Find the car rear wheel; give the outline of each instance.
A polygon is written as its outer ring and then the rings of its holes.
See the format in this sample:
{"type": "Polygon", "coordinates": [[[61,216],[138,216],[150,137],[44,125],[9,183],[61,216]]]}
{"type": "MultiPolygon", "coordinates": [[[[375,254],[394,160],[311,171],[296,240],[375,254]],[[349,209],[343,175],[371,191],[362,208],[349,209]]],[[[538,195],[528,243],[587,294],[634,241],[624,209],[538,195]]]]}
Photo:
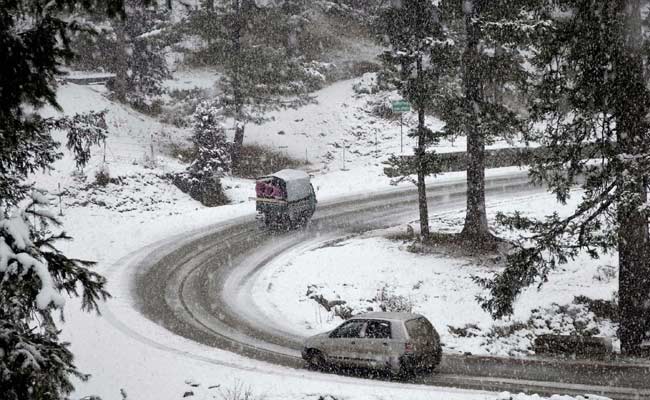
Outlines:
{"type": "Polygon", "coordinates": [[[442,355],[442,350],[440,346],[438,346],[431,356],[431,363],[427,365],[423,368],[423,372],[427,374],[430,374],[434,372],[438,367],[441,361],[442,355]]]}
{"type": "Polygon", "coordinates": [[[441,363],[442,357],[442,349],[440,345],[439,344],[435,351],[434,356],[433,368],[431,369],[436,369],[439,365],[441,363]]]}
{"type": "Polygon", "coordinates": [[[416,367],[410,362],[403,358],[400,361],[400,367],[398,372],[397,377],[402,380],[409,380],[413,379],[416,375],[416,367]]]}

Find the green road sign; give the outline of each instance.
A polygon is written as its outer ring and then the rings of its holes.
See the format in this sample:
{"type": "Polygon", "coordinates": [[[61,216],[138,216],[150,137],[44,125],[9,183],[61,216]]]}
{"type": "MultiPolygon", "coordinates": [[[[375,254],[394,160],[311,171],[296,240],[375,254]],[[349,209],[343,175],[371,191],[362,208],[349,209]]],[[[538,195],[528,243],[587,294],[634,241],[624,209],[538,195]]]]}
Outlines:
{"type": "Polygon", "coordinates": [[[411,109],[409,102],[408,102],[404,100],[401,100],[397,101],[392,101],[392,110],[394,113],[398,113],[409,112],[411,109]]]}

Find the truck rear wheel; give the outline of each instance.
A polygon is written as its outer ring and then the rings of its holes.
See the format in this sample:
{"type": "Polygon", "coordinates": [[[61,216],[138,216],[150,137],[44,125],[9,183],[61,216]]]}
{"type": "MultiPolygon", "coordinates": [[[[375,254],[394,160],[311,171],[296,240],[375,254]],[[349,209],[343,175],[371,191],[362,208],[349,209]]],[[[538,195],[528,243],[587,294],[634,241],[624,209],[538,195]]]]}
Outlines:
{"type": "Polygon", "coordinates": [[[273,221],[270,215],[268,214],[264,214],[263,217],[264,225],[268,228],[272,227],[273,221]]]}

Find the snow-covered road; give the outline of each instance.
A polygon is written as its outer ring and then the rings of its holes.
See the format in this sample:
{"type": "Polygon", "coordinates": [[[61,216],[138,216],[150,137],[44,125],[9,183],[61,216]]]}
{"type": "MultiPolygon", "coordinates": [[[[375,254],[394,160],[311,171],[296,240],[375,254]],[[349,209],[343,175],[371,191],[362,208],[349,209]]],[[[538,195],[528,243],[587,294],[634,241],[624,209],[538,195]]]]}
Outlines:
{"type": "MultiPolygon", "coordinates": [[[[413,217],[416,195],[413,190],[400,190],[373,196],[357,196],[321,205],[310,228],[301,231],[281,234],[259,231],[251,217],[246,217],[200,231],[182,239],[174,238],[141,251],[124,261],[114,277],[122,288],[132,284],[131,292],[118,294],[125,302],[132,302],[152,321],[181,336],[206,345],[217,347],[285,367],[268,367],[268,373],[302,377],[327,382],[348,382],[351,378],[356,385],[393,388],[416,389],[422,384],[493,390],[530,391],[549,394],[556,393],[578,394],[596,393],[622,399],[650,396],[644,377],[650,372],[647,366],[538,360],[512,360],[489,357],[445,356],[441,368],[442,373],[422,378],[414,384],[360,380],[353,378],[318,374],[298,369],[304,365],[299,357],[301,337],[266,318],[253,303],[251,289],[256,274],[272,259],[288,249],[324,239],[397,224],[413,217]],[[609,386],[600,386],[606,374],[609,386]]],[[[129,323],[128,316],[108,310],[110,321],[131,337],[155,347],[236,368],[242,368],[240,362],[220,357],[214,360],[201,354],[189,354],[184,346],[178,347],[162,334],[151,337],[152,329],[129,323]]],[[[464,202],[465,189],[463,181],[453,181],[430,186],[430,205],[437,210],[461,206],[464,202]]],[[[503,177],[489,178],[486,189],[491,196],[512,196],[542,189],[529,187],[525,172],[503,177]]]]}

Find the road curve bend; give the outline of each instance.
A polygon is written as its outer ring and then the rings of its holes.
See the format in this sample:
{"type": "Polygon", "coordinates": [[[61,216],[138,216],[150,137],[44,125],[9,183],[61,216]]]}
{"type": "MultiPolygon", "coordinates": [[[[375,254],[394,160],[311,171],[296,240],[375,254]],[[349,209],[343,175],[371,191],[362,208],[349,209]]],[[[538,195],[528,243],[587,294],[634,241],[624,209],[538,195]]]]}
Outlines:
{"type": "MultiPolygon", "coordinates": [[[[253,305],[249,288],[256,275],[272,259],[288,249],[325,236],[339,237],[372,229],[397,225],[417,213],[417,192],[413,190],[393,190],[366,196],[353,196],[320,205],[309,226],[301,230],[282,233],[259,230],[252,217],[226,226],[220,225],[196,235],[189,240],[148,257],[142,257],[132,283],[132,294],[137,308],[144,316],[176,334],[200,343],[231,351],[252,358],[294,368],[305,368],[300,355],[302,338],[267,321],[253,305]]],[[[619,361],[586,361],[536,358],[515,358],[476,356],[444,355],[438,373],[419,378],[413,383],[474,389],[538,393],[548,395],[557,393],[574,395],[595,394],[623,400],[632,399],[650,399],[650,364],[619,361]]],[[[531,186],[525,171],[486,179],[486,194],[491,197],[509,198],[543,192],[542,188],[531,186]]],[[[464,181],[456,180],[428,186],[428,198],[431,209],[436,211],[464,207],[466,186],[464,181]]]]}

